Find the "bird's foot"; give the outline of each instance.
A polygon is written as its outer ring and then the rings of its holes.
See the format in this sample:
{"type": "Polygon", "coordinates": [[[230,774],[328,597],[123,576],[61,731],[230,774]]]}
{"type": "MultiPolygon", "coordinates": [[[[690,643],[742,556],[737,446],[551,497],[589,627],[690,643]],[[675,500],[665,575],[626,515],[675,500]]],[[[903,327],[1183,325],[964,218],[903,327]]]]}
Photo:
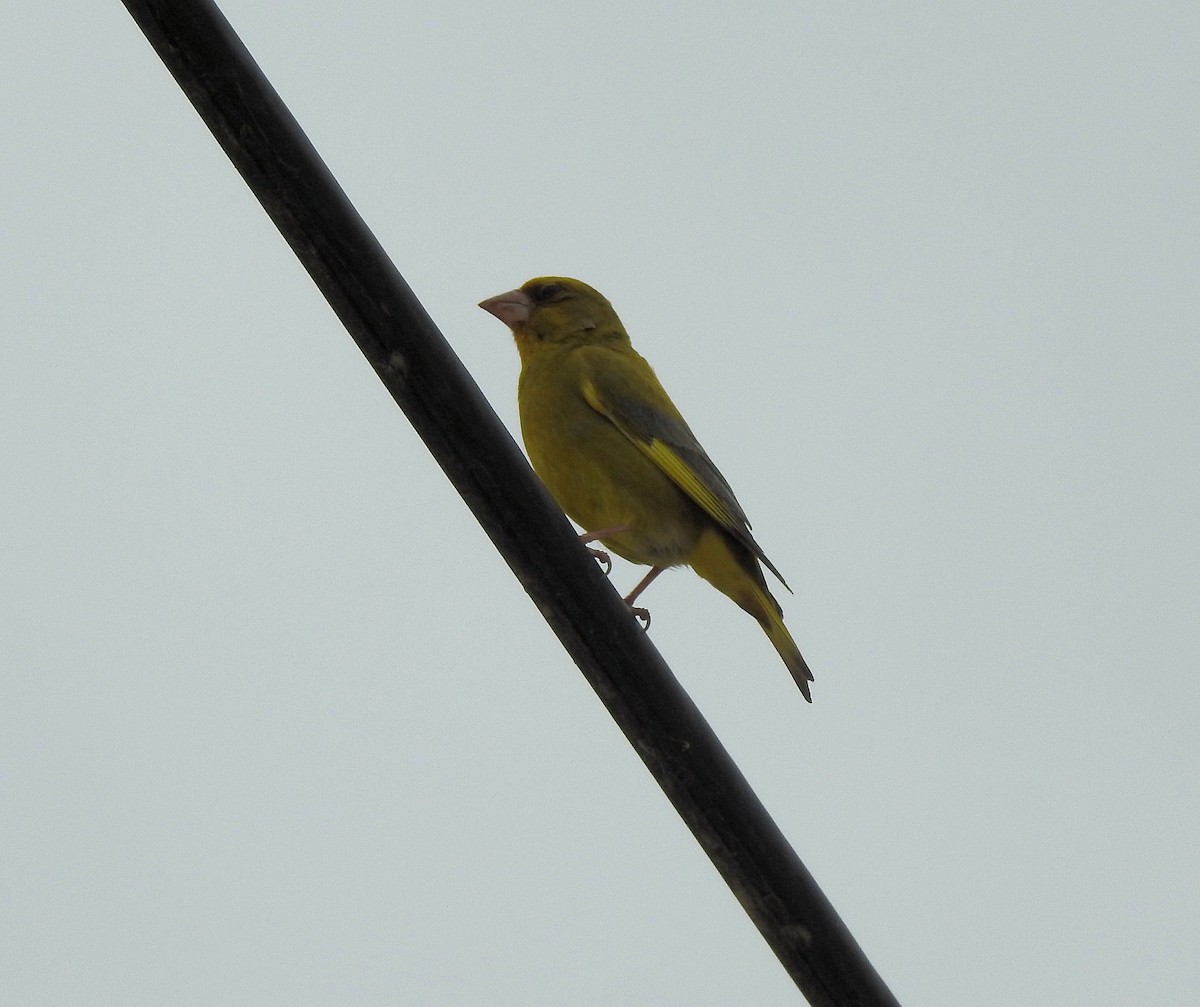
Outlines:
{"type": "Polygon", "coordinates": [[[610,555],[604,550],[590,546],[586,546],[588,552],[593,558],[597,560],[602,567],[606,576],[610,575],[612,571],[612,561],[610,555]]]}
{"type": "Polygon", "coordinates": [[[651,617],[649,612],[646,608],[637,607],[630,605],[629,610],[644,632],[648,632],[651,622],[651,617]]]}
{"type": "Polygon", "coordinates": [[[616,534],[629,531],[632,526],[626,525],[621,525],[590,532],[586,532],[579,535],[579,541],[586,546],[591,556],[598,560],[604,569],[606,576],[612,573],[612,562],[608,553],[601,549],[595,548],[588,544],[616,534]]]}

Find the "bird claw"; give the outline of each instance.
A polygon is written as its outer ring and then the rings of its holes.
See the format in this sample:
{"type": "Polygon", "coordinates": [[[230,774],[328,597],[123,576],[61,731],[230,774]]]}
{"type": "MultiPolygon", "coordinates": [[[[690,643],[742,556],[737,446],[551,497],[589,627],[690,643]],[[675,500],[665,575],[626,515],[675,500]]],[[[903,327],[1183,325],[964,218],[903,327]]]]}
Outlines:
{"type": "Polygon", "coordinates": [[[639,607],[629,606],[629,611],[638,622],[644,632],[648,632],[651,622],[650,612],[647,609],[639,607]]]}
{"type": "Polygon", "coordinates": [[[603,569],[606,576],[610,575],[612,571],[612,559],[606,551],[590,546],[586,546],[587,550],[590,555],[599,562],[603,569]]]}

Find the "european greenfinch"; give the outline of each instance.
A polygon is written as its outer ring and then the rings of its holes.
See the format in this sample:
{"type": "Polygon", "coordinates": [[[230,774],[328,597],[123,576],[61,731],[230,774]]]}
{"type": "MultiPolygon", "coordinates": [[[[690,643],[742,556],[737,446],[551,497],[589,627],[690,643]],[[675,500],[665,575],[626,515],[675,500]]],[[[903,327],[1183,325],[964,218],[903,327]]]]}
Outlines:
{"type": "Polygon", "coordinates": [[[729,485],[707,455],[643,357],[637,353],[610,302],[586,283],[565,277],[539,277],[520,288],[485,300],[479,305],[511,328],[521,360],[518,400],[521,431],[532,466],[562,509],[584,529],[583,542],[597,541],[623,559],[652,568],[625,600],[629,606],[662,569],[686,564],[757,620],[809,702],[811,672],[783,621],[780,606],[767,588],[762,565],[787,585],[752,536],[749,523],[729,485]]]}

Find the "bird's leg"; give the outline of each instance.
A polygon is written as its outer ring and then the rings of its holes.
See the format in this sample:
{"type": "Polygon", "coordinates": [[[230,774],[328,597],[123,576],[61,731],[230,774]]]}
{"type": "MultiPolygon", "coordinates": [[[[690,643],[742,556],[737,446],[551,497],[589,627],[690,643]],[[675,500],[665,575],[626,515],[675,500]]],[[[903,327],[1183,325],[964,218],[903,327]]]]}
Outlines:
{"type": "MultiPolygon", "coordinates": [[[[632,525],[621,525],[584,533],[579,536],[579,541],[588,548],[588,552],[603,565],[606,575],[611,574],[612,564],[608,553],[603,550],[591,547],[588,543],[606,538],[613,535],[632,530],[632,525]]],[[[644,630],[648,630],[652,618],[647,609],[634,606],[634,602],[662,571],[665,567],[653,567],[623,600],[644,630]]]]}
{"type": "Polygon", "coordinates": [[[614,534],[631,530],[629,524],[602,529],[594,532],[587,532],[578,536],[580,543],[586,545],[588,553],[601,564],[606,575],[611,574],[612,568],[611,558],[607,552],[601,549],[592,547],[588,544],[614,534]]]}
{"type": "Polygon", "coordinates": [[[633,603],[665,568],[661,567],[652,567],[645,576],[623,600],[640,624],[644,619],[643,630],[648,630],[650,623],[650,615],[647,609],[633,606],[633,603]]]}

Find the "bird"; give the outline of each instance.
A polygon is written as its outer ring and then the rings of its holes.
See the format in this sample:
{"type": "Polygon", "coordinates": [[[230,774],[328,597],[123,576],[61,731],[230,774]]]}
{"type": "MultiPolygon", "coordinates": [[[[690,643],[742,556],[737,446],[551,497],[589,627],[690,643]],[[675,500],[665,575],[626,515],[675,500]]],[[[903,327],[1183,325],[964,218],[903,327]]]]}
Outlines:
{"type": "Polygon", "coordinates": [[[651,569],[624,600],[637,616],[650,617],[633,602],[665,568],[687,565],[757,620],[810,704],[812,673],[783,621],[781,607],[768,589],[763,566],[787,589],[787,583],[752,536],[749,521],[729,486],[667,394],[648,362],[637,352],[611,303],[590,285],[570,277],[547,276],[531,279],[516,289],[483,300],[479,305],[510,328],[519,354],[518,409],[521,432],[532,467],[563,511],[584,530],[580,538],[585,544],[596,542],[628,561],[651,569]]]}

